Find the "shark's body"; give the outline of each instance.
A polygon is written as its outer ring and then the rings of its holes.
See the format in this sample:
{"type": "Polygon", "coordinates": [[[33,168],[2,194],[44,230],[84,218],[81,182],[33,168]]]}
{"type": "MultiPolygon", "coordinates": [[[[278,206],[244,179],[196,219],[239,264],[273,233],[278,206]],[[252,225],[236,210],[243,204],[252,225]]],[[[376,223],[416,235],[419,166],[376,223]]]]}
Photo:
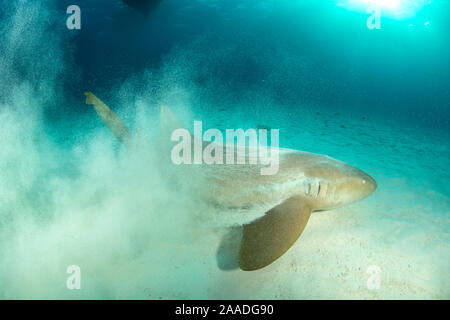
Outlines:
{"type": "MultiPolygon", "coordinates": [[[[362,171],[345,163],[326,156],[289,149],[277,149],[279,156],[279,166],[278,173],[274,175],[260,175],[260,165],[217,164],[213,165],[189,166],[193,170],[188,170],[193,176],[186,179],[194,179],[208,185],[208,192],[205,199],[226,215],[236,214],[247,217],[243,227],[238,259],[239,267],[243,270],[255,270],[267,266],[286,252],[295,242],[301,234],[312,212],[336,208],[362,199],[373,193],[377,186],[375,180],[362,171]]],[[[87,103],[93,104],[97,112],[119,140],[127,145],[131,139],[129,131],[112,110],[91,93],[87,93],[87,103]]],[[[162,109],[161,124],[164,131],[169,133],[182,126],[166,106],[162,109]]],[[[257,148],[247,148],[248,157],[257,156],[257,148]]],[[[229,146],[223,145],[224,155],[229,146]]]]}

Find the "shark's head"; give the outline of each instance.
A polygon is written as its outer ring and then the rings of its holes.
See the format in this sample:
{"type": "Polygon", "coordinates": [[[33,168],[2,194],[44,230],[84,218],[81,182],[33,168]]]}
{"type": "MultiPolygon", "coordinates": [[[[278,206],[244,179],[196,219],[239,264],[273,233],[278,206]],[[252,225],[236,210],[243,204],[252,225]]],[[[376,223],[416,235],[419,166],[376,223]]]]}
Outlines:
{"type": "Polygon", "coordinates": [[[340,177],[335,180],[335,184],[336,188],[334,196],[331,200],[331,206],[334,207],[345,205],[359,201],[371,195],[377,189],[377,183],[373,178],[363,171],[347,164],[341,163],[339,164],[341,165],[334,169],[340,171],[336,174],[340,177]]]}
{"type": "MultiPolygon", "coordinates": [[[[280,178],[287,178],[290,197],[266,212],[264,216],[244,226],[242,240],[239,252],[239,265],[242,270],[250,271],[265,267],[283,255],[295,242],[303,231],[310,216],[311,212],[330,209],[358,201],[372,194],[377,187],[375,180],[367,174],[360,170],[343,162],[321,155],[302,152],[288,151],[282,157],[280,178]],[[296,175],[300,179],[295,179],[296,175]]],[[[279,188],[280,193],[284,188],[279,188]]]]}
{"type": "Polygon", "coordinates": [[[362,200],[372,194],[377,189],[377,183],[373,178],[363,171],[357,168],[338,160],[322,155],[303,154],[296,155],[302,164],[308,163],[306,166],[300,165],[299,168],[308,179],[306,179],[307,183],[303,187],[303,193],[313,202],[313,207],[319,210],[326,210],[342,206],[362,200]]]}

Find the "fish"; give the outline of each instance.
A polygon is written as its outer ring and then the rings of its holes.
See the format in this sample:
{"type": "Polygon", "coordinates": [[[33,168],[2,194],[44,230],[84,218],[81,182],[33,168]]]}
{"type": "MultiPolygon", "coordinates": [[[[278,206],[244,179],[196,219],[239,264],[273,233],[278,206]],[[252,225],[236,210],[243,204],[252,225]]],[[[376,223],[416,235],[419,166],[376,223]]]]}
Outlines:
{"type": "Polygon", "coordinates": [[[145,15],[147,15],[157,7],[162,1],[163,0],[122,0],[124,4],[125,4],[131,7],[145,15]]]}
{"type": "MultiPolygon", "coordinates": [[[[279,168],[277,173],[272,175],[260,175],[261,164],[219,164],[195,166],[191,165],[196,175],[201,175],[201,180],[190,177],[191,181],[203,181],[208,184],[209,196],[206,200],[226,215],[238,215],[247,217],[247,221],[237,228],[232,228],[231,236],[225,237],[218,251],[232,256],[217,264],[224,269],[233,269],[234,263],[229,262],[234,260],[236,265],[243,271],[253,271],[261,269],[275,262],[291,248],[303,232],[310,217],[313,212],[335,209],[365,199],[377,189],[377,183],[369,174],[349,164],[325,155],[284,148],[276,148],[279,155],[279,168]],[[236,251],[228,250],[236,240],[240,245],[236,251]]],[[[131,133],[116,114],[91,92],[86,92],[86,103],[93,104],[96,112],[119,140],[129,144],[133,139],[131,133]]],[[[171,131],[184,127],[168,107],[163,106],[160,114],[161,137],[163,141],[170,142],[171,131]]],[[[257,147],[249,147],[247,151],[248,157],[256,156],[258,152],[257,147]]],[[[223,144],[224,151],[230,147],[223,144]]],[[[209,144],[202,141],[204,146],[209,144]]]]}

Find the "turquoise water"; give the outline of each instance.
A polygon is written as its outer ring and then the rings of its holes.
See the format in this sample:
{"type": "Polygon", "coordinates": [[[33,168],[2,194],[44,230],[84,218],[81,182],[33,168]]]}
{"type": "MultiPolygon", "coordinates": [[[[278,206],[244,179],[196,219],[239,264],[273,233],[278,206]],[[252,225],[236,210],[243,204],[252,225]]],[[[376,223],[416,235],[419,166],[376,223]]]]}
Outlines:
{"type": "Polygon", "coordinates": [[[81,30],[67,30],[66,23],[68,1],[22,1],[12,3],[0,1],[0,252],[0,298],[203,299],[235,298],[326,299],[450,299],[450,198],[449,17],[449,1],[418,1],[418,8],[408,7],[408,1],[399,2],[404,10],[382,10],[380,31],[367,29],[365,6],[352,7],[341,1],[167,0],[146,17],[117,1],[78,1],[82,15],[81,30]],[[378,190],[367,199],[335,210],[314,213],[300,239],[283,257],[260,271],[221,270],[218,266],[218,248],[226,230],[223,216],[201,201],[200,193],[208,191],[208,183],[188,181],[161,168],[161,155],[150,147],[129,151],[120,145],[85,100],[83,92],[92,91],[114,110],[134,132],[137,126],[151,143],[158,139],[160,106],[167,104],[190,130],[194,120],[202,120],[205,128],[272,128],[280,130],[280,146],[332,156],[366,171],[378,182],[378,190]],[[80,291],[67,289],[67,266],[79,265],[82,277],[80,291]],[[380,282],[377,290],[370,287],[370,266],[376,266],[380,282]]]}

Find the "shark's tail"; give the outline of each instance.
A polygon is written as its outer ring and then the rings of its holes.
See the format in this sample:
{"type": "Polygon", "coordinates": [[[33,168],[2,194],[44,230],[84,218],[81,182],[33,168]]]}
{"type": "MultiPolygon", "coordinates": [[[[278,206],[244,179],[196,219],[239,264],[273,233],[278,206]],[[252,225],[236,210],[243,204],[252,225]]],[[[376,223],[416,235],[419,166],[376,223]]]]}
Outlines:
{"type": "Polygon", "coordinates": [[[125,146],[129,146],[132,142],[132,135],[130,131],[120,118],[110,108],[91,92],[86,92],[86,103],[93,105],[95,110],[100,117],[119,141],[121,141],[125,146]]]}
{"type": "MultiPolygon", "coordinates": [[[[92,104],[95,110],[102,120],[108,127],[117,139],[127,147],[129,147],[137,141],[143,141],[148,145],[150,144],[144,137],[141,130],[137,127],[135,127],[135,131],[136,137],[133,137],[132,133],[114,111],[96,96],[91,92],[86,92],[86,104],[92,104]]],[[[172,132],[177,129],[184,128],[183,126],[177,118],[167,106],[162,106],[160,114],[160,133],[159,144],[166,145],[171,141],[172,132]]]]}

